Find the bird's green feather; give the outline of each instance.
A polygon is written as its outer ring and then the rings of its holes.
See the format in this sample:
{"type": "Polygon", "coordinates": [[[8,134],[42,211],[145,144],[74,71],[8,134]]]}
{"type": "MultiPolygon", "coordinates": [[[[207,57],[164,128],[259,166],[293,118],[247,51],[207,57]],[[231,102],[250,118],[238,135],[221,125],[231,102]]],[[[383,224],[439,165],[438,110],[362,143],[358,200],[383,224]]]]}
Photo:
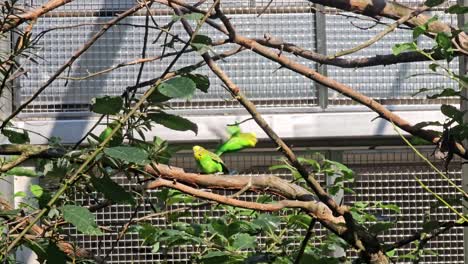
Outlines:
{"type": "Polygon", "coordinates": [[[257,140],[256,135],[253,133],[239,133],[234,135],[233,135],[225,142],[218,147],[215,153],[218,155],[222,155],[224,153],[229,152],[233,152],[241,150],[245,148],[251,147],[255,147],[257,140]]]}
{"type": "Polygon", "coordinates": [[[228,170],[221,158],[217,155],[199,146],[194,146],[193,149],[194,157],[196,161],[198,166],[203,173],[210,174],[217,173],[221,172],[228,173],[228,170]]]}

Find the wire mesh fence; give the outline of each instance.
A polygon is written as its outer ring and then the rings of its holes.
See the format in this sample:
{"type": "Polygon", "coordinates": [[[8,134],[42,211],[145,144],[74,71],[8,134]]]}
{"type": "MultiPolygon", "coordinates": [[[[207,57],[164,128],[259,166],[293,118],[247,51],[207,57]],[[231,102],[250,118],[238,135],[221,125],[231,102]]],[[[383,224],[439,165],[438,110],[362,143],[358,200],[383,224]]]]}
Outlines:
{"type": "MultiPolygon", "coordinates": [[[[345,194],[344,202],[350,205],[356,202],[370,202],[380,201],[386,204],[394,204],[400,207],[401,212],[397,214],[381,209],[368,209],[372,214],[396,223],[391,229],[379,235],[379,239],[387,245],[408,237],[422,228],[424,220],[453,221],[457,219],[452,212],[436,203],[436,199],[415,181],[416,176],[430,188],[447,199],[457,198],[457,192],[428,167],[410,150],[398,148],[377,150],[348,150],[335,152],[335,157],[341,157],[343,162],[356,172],[355,181],[351,186],[356,194],[345,194]]],[[[69,228],[69,239],[81,247],[91,250],[96,254],[104,256],[112,249],[108,263],[122,263],[122,261],[136,263],[187,263],[193,261],[192,257],[200,252],[200,248],[189,246],[181,246],[155,253],[148,246],[144,246],[136,233],[127,234],[117,243],[113,244],[118,231],[107,232],[104,237],[93,237],[85,236],[69,228]]],[[[268,171],[269,166],[280,164],[281,155],[273,150],[265,150],[260,151],[244,152],[225,156],[224,160],[229,168],[234,168],[242,175],[274,175],[287,179],[292,179],[290,174],[285,171],[268,171]]],[[[420,263],[463,263],[463,228],[454,228],[440,236],[429,241],[420,263]]],[[[99,225],[115,230],[119,229],[132,216],[134,208],[121,205],[114,205],[95,213],[99,225]]],[[[206,217],[219,217],[226,213],[222,209],[208,206],[190,208],[181,220],[196,223],[202,222],[206,217]]],[[[174,166],[182,167],[188,171],[196,171],[196,167],[190,153],[178,155],[173,161],[174,166]]],[[[137,212],[136,218],[152,212],[151,203],[157,203],[156,192],[151,191],[147,201],[137,212]]],[[[457,183],[461,184],[460,161],[453,161],[449,170],[449,177],[457,183]]],[[[150,224],[170,229],[167,216],[153,217],[150,224]]],[[[260,194],[256,193],[245,193],[238,199],[256,201],[260,194]]],[[[77,201],[86,205],[94,202],[90,197],[77,195],[77,201]]],[[[415,243],[398,250],[398,255],[403,255],[415,249],[415,243]]],[[[318,158],[313,152],[299,150],[298,154],[307,158],[318,158]]],[[[133,184],[124,177],[113,179],[129,188],[133,184]]],[[[316,225],[314,230],[316,238],[322,236],[327,232],[316,225]]],[[[175,204],[173,208],[187,207],[192,204],[175,204]]],[[[411,259],[401,259],[397,263],[411,263],[411,259]]],[[[425,150],[425,154],[430,158],[431,150],[425,150]]],[[[356,252],[348,251],[349,256],[354,256],[356,252]]],[[[319,181],[324,183],[325,179],[319,175],[319,181]]],[[[266,238],[258,237],[259,243],[266,238]]],[[[326,156],[330,156],[330,152],[323,152],[326,156]]],[[[226,195],[232,192],[222,191],[226,195]]],[[[290,232],[291,236],[298,233],[290,232]]]]}
{"type": "MultiPolygon", "coordinates": [[[[87,112],[91,98],[104,95],[119,95],[128,87],[135,84],[140,69],[139,65],[125,67],[91,78],[85,78],[93,73],[127,62],[141,58],[145,39],[146,10],[142,10],[112,28],[83,55],[74,63],[69,72],[50,85],[27,110],[32,113],[55,112],[87,112]],[[71,80],[66,77],[79,78],[71,80]]],[[[313,5],[306,1],[275,1],[265,10],[270,1],[223,1],[223,7],[236,26],[239,33],[252,38],[263,38],[266,33],[282,38],[285,42],[292,43],[309,50],[316,51],[317,39],[325,40],[329,56],[340,50],[350,48],[382,31],[386,27],[361,16],[350,18],[348,14],[327,10],[325,14],[325,35],[320,35],[316,26],[317,14],[313,5]]],[[[18,81],[15,103],[20,104],[26,100],[80,47],[108,21],[116,14],[134,5],[134,1],[77,0],[54,11],[37,21],[33,33],[35,37],[44,32],[38,50],[38,64],[24,61],[28,74],[18,81]]],[[[218,63],[243,90],[247,96],[261,107],[313,107],[317,105],[318,92],[313,82],[249,51],[245,51],[218,63]]],[[[389,104],[440,103],[442,100],[426,100],[424,94],[416,97],[410,96],[422,88],[435,89],[453,86],[451,82],[440,76],[421,74],[427,72],[427,63],[407,63],[392,66],[357,69],[342,69],[335,67],[327,67],[329,76],[350,86],[367,95],[389,104]]],[[[204,66],[199,72],[208,75],[212,84],[208,93],[199,92],[189,101],[174,101],[171,106],[180,109],[238,108],[239,104],[223,89],[221,82],[204,66]]],[[[145,57],[154,57],[181,49],[181,43],[174,43],[173,47],[164,44],[171,40],[171,36],[157,38],[160,31],[154,27],[166,25],[173,19],[167,7],[156,3],[151,6],[152,16],[157,25],[150,19],[148,31],[148,44],[145,57]]],[[[386,37],[380,42],[353,56],[371,56],[379,54],[390,54],[393,43],[411,41],[411,31],[402,29],[386,37]]],[[[142,72],[141,81],[157,77],[169,63],[171,57],[146,63],[142,72]]],[[[175,64],[175,69],[194,64],[202,59],[198,56],[187,53],[175,64]]],[[[351,104],[350,100],[330,91],[329,104],[351,104]]],[[[205,25],[200,33],[209,35],[214,40],[221,40],[227,37],[205,25]]],[[[186,40],[186,34],[178,22],[171,29],[172,34],[186,40]]],[[[38,7],[46,1],[24,0],[24,8],[38,7]]],[[[444,22],[456,23],[456,18],[438,12],[444,22]]],[[[213,47],[213,53],[219,54],[235,46],[213,47]]],[[[294,57],[300,62],[312,68],[318,67],[315,63],[294,57]]],[[[422,36],[420,42],[430,43],[428,38],[422,36]]],[[[457,68],[457,60],[450,63],[451,68],[457,68]]],[[[200,8],[206,8],[210,3],[206,2],[200,8]]],[[[384,19],[379,23],[391,23],[384,19]]]]}

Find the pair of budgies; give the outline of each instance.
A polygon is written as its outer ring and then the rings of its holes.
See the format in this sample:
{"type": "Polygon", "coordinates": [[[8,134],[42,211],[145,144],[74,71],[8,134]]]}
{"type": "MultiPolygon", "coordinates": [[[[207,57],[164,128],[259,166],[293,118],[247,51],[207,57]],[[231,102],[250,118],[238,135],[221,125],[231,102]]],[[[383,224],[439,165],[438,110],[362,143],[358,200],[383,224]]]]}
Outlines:
{"type": "Polygon", "coordinates": [[[203,173],[208,174],[223,173],[227,174],[229,171],[220,157],[224,153],[233,152],[241,150],[245,148],[255,147],[257,140],[255,133],[242,133],[238,125],[233,126],[228,126],[228,131],[230,135],[230,138],[219,146],[215,152],[216,153],[211,152],[200,146],[194,146],[193,149],[194,157],[196,161],[198,166],[203,173]]]}

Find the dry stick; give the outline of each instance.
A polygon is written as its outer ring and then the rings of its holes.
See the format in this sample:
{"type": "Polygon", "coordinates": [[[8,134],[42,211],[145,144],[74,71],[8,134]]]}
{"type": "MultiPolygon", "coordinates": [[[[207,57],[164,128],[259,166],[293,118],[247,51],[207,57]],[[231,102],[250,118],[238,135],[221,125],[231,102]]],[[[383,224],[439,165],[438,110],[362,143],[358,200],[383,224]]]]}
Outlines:
{"type": "Polygon", "coordinates": [[[336,55],[332,55],[328,58],[332,59],[357,52],[370,46],[378,41],[388,34],[392,32],[399,26],[405,23],[409,20],[414,17],[416,17],[422,13],[430,9],[430,7],[425,6],[423,7],[418,9],[404,16],[399,19],[394,23],[381,32],[370,39],[350,49],[341,51],[335,54],[336,55]]]}
{"type": "Polygon", "coordinates": [[[9,121],[17,115],[26,107],[38,97],[48,86],[68,68],[73,64],[76,59],[77,59],[93,45],[104,33],[114,25],[128,16],[132,14],[145,6],[140,3],[129,9],[110,21],[105,24],[98,33],[97,33],[90,39],[76,52],[72,55],[70,59],[57,70],[33,95],[25,102],[21,105],[11,114],[6,118],[0,127],[0,130],[3,130],[9,121]]]}
{"type": "MultiPolygon", "coordinates": [[[[411,236],[396,242],[386,248],[385,252],[391,251],[391,250],[403,247],[412,242],[421,239],[421,235],[427,233],[427,230],[422,230],[417,232],[412,235],[411,236]]],[[[428,234],[426,238],[422,239],[427,241],[438,236],[439,235],[445,232],[454,227],[462,226],[464,227],[468,226],[468,222],[459,223],[457,222],[445,222],[440,224],[439,228],[442,228],[437,230],[433,233],[428,234]]]]}
{"type": "MultiPolygon", "coordinates": [[[[70,186],[78,180],[81,176],[83,171],[104,148],[111,139],[114,134],[121,128],[122,124],[126,122],[139,108],[151,94],[155,89],[156,86],[153,87],[147,91],[129,112],[129,113],[122,118],[108,136],[98,147],[82,164],[76,171],[63,185],[49,201],[44,209],[41,210],[38,214],[31,222],[16,238],[7,248],[5,254],[7,255],[16,245],[29,230],[47,211],[59,198],[65,191],[70,186]]],[[[121,14],[118,18],[122,19],[124,17],[129,15],[143,7],[144,5],[141,3],[121,14]]],[[[162,76],[165,76],[170,70],[183,53],[175,57],[174,59],[166,69],[162,76]]],[[[182,50],[185,50],[188,46],[186,44],[182,50]]],[[[115,18],[114,21],[119,22],[115,18]]],[[[156,84],[160,83],[160,79],[156,84]]]]}
{"type": "Polygon", "coordinates": [[[0,33],[3,33],[17,27],[26,21],[30,21],[35,20],[41,16],[57,8],[73,1],[74,0],[51,0],[46,3],[40,7],[30,11],[20,14],[12,15],[4,19],[7,20],[12,20],[7,23],[0,29],[0,33]]]}

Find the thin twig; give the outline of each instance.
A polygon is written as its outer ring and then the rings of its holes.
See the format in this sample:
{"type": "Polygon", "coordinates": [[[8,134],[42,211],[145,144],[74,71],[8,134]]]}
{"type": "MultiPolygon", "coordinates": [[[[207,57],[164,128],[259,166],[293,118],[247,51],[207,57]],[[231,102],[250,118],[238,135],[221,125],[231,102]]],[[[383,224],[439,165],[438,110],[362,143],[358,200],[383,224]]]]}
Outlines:
{"type": "Polygon", "coordinates": [[[430,7],[424,6],[422,7],[417,9],[410,13],[405,16],[402,17],[388,27],[384,30],[370,39],[350,49],[341,51],[337,53],[334,55],[329,56],[329,59],[332,59],[357,52],[370,46],[375,43],[381,39],[385,36],[392,32],[401,25],[405,23],[409,20],[430,9],[430,7]]]}
{"type": "Polygon", "coordinates": [[[312,218],[305,235],[301,243],[301,245],[298,254],[295,259],[294,264],[299,264],[301,260],[309,241],[312,236],[313,232],[312,232],[316,222],[316,218],[312,218]]]}

